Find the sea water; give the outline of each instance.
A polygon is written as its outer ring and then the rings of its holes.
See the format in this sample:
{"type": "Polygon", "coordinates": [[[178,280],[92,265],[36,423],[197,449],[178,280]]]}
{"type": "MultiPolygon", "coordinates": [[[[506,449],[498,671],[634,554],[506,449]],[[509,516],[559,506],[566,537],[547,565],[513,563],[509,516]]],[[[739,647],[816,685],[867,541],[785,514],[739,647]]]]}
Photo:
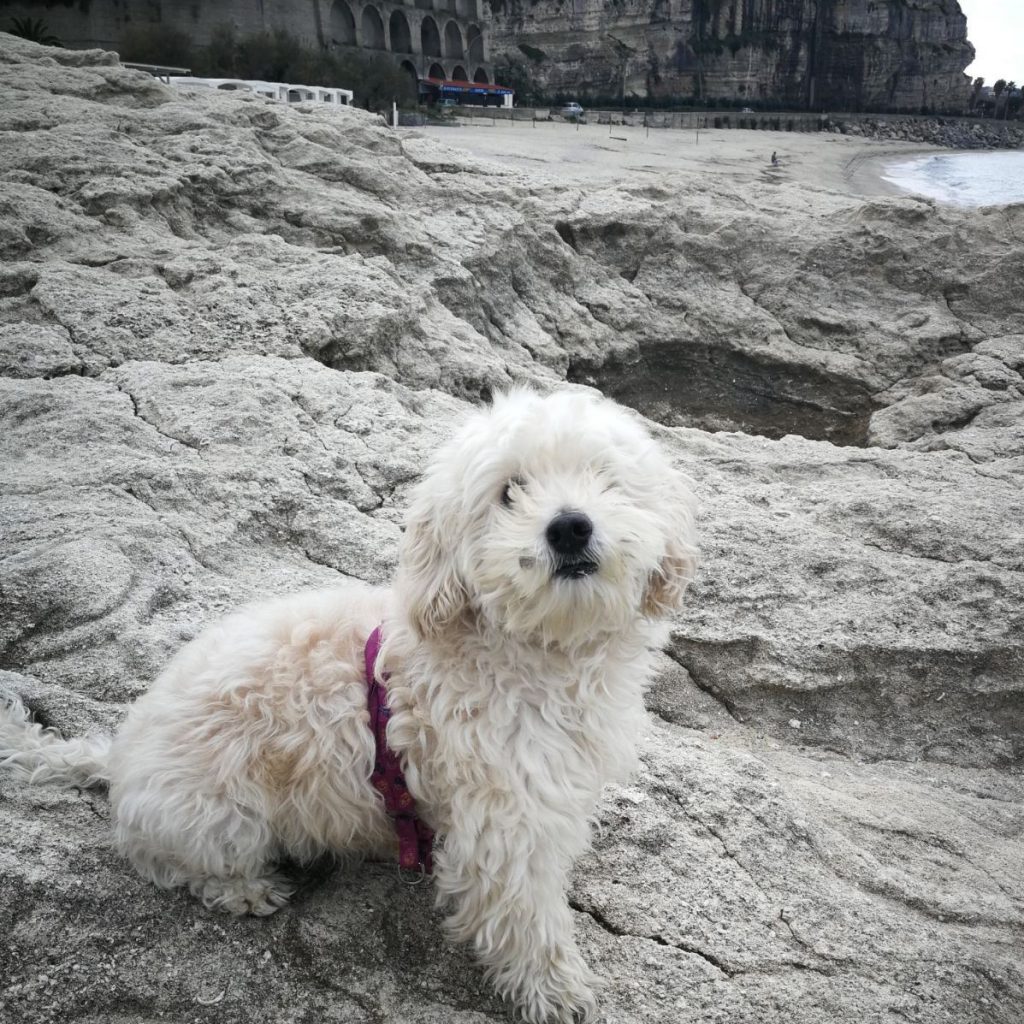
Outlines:
{"type": "Polygon", "coordinates": [[[965,206],[999,205],[1024,201],[1024,150],[943,154],[887,165],[883,176],[885,180],[908,192],[931,197],[940,201],[965,206]]]}

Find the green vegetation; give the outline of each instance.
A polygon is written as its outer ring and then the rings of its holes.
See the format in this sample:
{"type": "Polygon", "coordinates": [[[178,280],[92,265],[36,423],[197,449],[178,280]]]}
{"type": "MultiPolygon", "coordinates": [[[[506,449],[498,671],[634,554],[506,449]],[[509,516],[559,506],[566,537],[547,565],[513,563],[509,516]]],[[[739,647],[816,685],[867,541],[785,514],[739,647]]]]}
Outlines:
{"type": "Polygon", "coordinates": [[[695,55],[710,54],[721,57],[727,49],[733,57],[742,49],[757,48],[767,52],[778,49],[782,46],[778,32],[746,30],[740,33],[729,33],[722,37],[714,36],[707,36],[694,32],[687,40],[687,44],[695,55]]]}
{"type": "Polygon", "coordinates": [[[1011,80],[1006,83],[1005,91],[1004,112],[1004,119],[1018,116],[1022,105],[1022,98],[1019,93],[1017,83],[1011,80]]]}
{"type": "Polygon", "coordinates": [[[543,62],[547,58],[547,54],[542,50],[525,43],[521,43],[517,45],[521,52],[531,60],[537,63],[543,62]]]}
{"type": "Polygon", "coordinates": [[[1024,107],[1024,100],[1016,83],[1011,80],[999,79],[992,85],[990,95],[982,96],[982,92],[985,82],[984,78],[976,78],[973,83],[971,102],[971,110],[980,116],[1006,120],[1020,118],[1024,107]]]}
{"type": "Polygon", "coordinates": [[[353,89],[358,105],[374,110],[389,110],[393,101],[404,107],[415,105],[417,98],[412,78],[388,58],[354,51],[331,52],[307,48],[287,32],[276,31],[237,36],[229,24],[215,30],[207,47],[196,47],[187,35],[156,26],[129,31],[123,38],[119,50],[122,59],[135,62],[190,68],[194,76],[253,79],[353,89]]]}
{"type": "Polygon", "coordinates": [[[63,47],[60,39],[49,31],[48,27],[42,19],[20,18],[12,18],[10,22],[9,34],[43,45],[57,47],[63,47]]]}
{"type": "MultiPolygon", "coordinates": [[[[401,107],[415,106],[418,100],[416,88],[409,74],[385,58],[353,52],[334,59],[335,72],[337,85],[354,90],[357,104],[373,110],[387,110],[393,101],[401,107]]],[[[326,84],[319,81],[311,80],[305,84],[326,84]]]]}
{"type": "Polygon", "coordinates": [[[118,49],[121,59],[138,63],[171,67],[191,68],[194,54],[191,38],[184,32],[162,26],[158,29],[146,26],[128,28],[122,38],[118,49]]]}
{"type": "Polygon", "coordinates": [[[545,98],[532,81],[530,69],[523,61],[510,54],[506,54],[495,63],[495,81],[514,90],[516,104],[520,106],[535,106],[542,105],[546,102],[545,98]]]}

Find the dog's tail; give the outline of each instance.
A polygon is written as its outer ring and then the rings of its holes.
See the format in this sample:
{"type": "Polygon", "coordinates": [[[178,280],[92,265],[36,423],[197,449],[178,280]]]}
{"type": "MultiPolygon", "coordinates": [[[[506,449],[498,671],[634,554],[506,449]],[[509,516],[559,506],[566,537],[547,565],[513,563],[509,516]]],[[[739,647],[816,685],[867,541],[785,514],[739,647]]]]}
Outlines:
{"type": "Polygon", "coordinates": [[[32,783],[55,783],[70,787],[86,788],[106,784],[109,780],[109,757],[111,738],[105,735],[64,740],[57,731],[32,721],[25,706],[19,701],[4,704],[0,700],[0,769],[11,771],[32,783]]]}

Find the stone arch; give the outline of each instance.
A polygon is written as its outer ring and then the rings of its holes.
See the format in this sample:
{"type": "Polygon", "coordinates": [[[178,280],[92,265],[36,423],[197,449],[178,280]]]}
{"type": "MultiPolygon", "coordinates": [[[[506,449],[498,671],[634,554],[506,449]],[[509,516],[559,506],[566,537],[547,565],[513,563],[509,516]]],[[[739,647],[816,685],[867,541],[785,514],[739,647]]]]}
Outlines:
{"type": "Polygon", "coordinates": [[[382,18],[377,8],[371,5],[367,5],[363,8],[360,25],[362,43],[363,47],[381,50],[386,49],[384,26],[382,18]]]}
{"type": "Polygon", "coordinates": [[[435,56],[442,56],[440,34],[436,23],[433,18],[428,16],[424,18],[421,24],[421,51],[424,55],[435,56]]]}
{"type": "Polygon", "coordinates": [[[462,65],[456,65],[452,71],[452,80],[459,81],[468,81],[468,76],[466,70],[462,65]]]}
{"type": "Polygon", "coordinates": [[[400,10],[396,10],[391,13],[389,22],[390,50],[395,53],[413,53],[412,42],[409,24],[404,14],[400,10]]]}
{"type": "Polygon", "coordinates": [[[468,60],[473,63],[482,63],[484,59],[483,33],[479,26],[472,24],[467,28],[467,40],[468,60]]]}
{"type": "Polygon", "coordinates": [[[430,78],[443,80],[447,78],[444,68],[439,63],[432,63],[428,72],[428,77],[430,78]]]}
{"type": "Polygon", "coordinates": [[[464,51],[463,40],[460,28],[454,20],[449,20],[445,26],[444,35],[444,41],[445,49],[444,56],[460,59],[464,57],[464,51]]]}
{"type": "Polygon", "coordinates": [[[474,75],[473,79],[474,83],[489,84],[489,79],[486,70],[482,67],[478,67],[474,75]]]}
{"type": "Polygon", "coordinates": [[[330,10],[329,21],[330,38],[333,45],[355,46],[357,42],[355,20],[350,5],[344,0],[335,0],[330,10]]]}

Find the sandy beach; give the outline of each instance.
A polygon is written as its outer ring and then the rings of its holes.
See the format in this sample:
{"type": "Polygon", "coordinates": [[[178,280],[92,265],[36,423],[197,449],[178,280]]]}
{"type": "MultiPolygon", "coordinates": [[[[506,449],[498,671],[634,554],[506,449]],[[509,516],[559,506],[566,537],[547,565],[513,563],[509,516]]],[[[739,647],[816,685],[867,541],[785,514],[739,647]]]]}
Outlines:
{"type": "Polygon", "coordinates": [[[671,130],[589,124],[577,126],[563,123],[501,122],[495,124],[467,119],[455,127],[434,127],[416,130],[442,142],[503,166],[528,170],[535,181],[577,185],[648,179],[664,182],[676,174],[691,181],[696,174],[726,179],[731,183],[793,183],[861,196],[902,194],[897,187],[882,177],[887,163],[943,151],[931,145],[908,143],[895,144],[826,133],[812,134],[721,129],[671,130]],[[779,166],[771,166],[771,153],[778,153],[779,166]]]}

